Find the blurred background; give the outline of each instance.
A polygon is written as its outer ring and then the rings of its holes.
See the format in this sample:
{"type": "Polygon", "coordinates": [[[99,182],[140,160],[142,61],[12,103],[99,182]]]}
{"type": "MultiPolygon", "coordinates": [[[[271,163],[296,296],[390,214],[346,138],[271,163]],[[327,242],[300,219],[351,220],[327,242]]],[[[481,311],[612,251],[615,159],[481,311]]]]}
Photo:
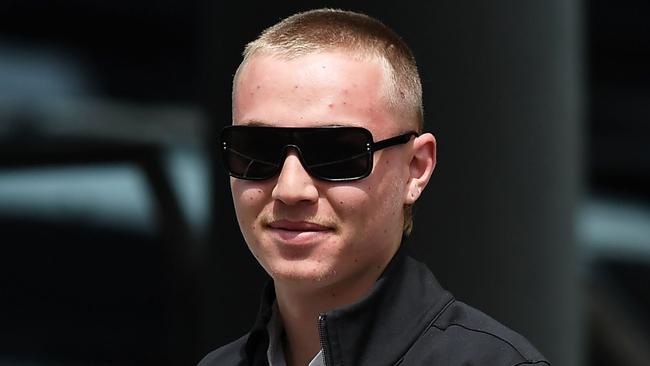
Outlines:
{"type": "Polygon", "coordinates": [[[236,3],[204,0],[124,1],[70,1],[4,0],[0,4],[0,365],[195,365],[206,352],[239,337],[252,325],[265,276],[247,251],[237,228],[227,183],[215,145],[220,127],[230,123],[230,84],[244,45],[269,25],[298,10],[326,6],[357,10],[377,17],[401,34],[416,54],[423,78],[427,129],[438,137],[439,166],[415,213],[415,228],[407,249],[429,264],[444,286],[462,300],[478,307],[529,338],[556,365],[650,365],[650,67],[650,3],[642,0],[577,0],[461,2],[446,0],[424,4],[414,1],[339,1],[236,3]]]}

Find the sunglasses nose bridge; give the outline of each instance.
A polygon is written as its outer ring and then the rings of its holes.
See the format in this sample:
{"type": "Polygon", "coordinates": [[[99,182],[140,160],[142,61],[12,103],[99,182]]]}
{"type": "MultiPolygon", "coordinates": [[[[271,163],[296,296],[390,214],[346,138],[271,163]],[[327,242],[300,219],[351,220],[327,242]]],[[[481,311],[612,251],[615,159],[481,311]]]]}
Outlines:
{"type": "Polygon", "coordinates": [[[303,156],[302,151],[298,145],[294,144],[287,144],[283,146],[281,156],[281,166],[282,166],[287,157],[290,150],[292,150],[296,151],[296,153],[303,168],[307,171],[306,164],[303,156]]]}

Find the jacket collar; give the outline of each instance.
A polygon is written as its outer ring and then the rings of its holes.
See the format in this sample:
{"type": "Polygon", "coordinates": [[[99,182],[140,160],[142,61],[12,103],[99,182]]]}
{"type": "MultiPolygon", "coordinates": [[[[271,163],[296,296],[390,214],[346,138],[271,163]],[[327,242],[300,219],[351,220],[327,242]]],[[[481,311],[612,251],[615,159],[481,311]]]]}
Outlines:
{"type": "Polygon", "coordinates": [[[245,348],[246,357],[250,366],[264,366],[268,365],[267,354],[269,343],[269,335],[267,329],[267,325],[271,319],[273,312],[273,305],[275,298],[275,290],[272,281],[268,281],[262,293],[261,303],[256,320],[249,334],[245,348]]]}
{"type": "MultiPolygon", "coordinates": [[[[356,303],[333,310],[325,314],[324,320],[325,324],[324,341],[326,345],[324,351],[328,366],[350,365],[359,366],[393,365],[397,363],[429,325],[453,298],[450,294],[441,287],[427,267],[404,254],[401,248],[366,297],[356,303]]],[[[250,334],[246,349],[251,365],[266,365],[266,351],[268,347],[268,337],[266,326],[271,317],[275,295],[272,282],[268,282],[262,297],[262,304],[255,324],[250,334]]]]}

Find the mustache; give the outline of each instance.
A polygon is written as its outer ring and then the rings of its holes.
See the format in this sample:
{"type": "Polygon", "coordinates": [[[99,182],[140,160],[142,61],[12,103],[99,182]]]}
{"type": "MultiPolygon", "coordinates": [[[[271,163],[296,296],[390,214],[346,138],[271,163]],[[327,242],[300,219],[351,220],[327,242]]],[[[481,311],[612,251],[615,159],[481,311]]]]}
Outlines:
{"type": "Polygon", "coordinates": [[[301,222],[305,222],[322,226],[338,230],[339,226],[338,222],[332,218],[316,215],[306,215],[302,216],[292,215],[279,215],[271,213],[265,213],[260,216],[260,223],[264,226],[268,226],[272,223],[279,221],[301,222]]]}

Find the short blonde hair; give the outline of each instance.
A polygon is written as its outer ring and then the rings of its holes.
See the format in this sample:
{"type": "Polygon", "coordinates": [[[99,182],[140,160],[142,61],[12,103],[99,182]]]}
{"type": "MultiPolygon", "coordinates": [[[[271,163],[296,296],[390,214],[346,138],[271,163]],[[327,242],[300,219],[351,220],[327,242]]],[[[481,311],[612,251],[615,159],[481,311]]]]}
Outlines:
{"type": "MultiPolygon", "coordinates": [[[[367,57],[379,60],[387,73],[387,88],[386,93],[388,109],[401,119],[405,120],[421,133],[423,129],[422,87],[414,56],[409,48],[397,34],[378,20],[364,14],[334,9],[317,9],[295,14],[264,30],[258,38],[247,44],[243,53],[243,60],[236,72],[233,82],[233,104],[238,76],[246,64],[254,55],[265,53],[287,59],[291,59],[310,54],[329,51],[344,51],[361,58],[367,57]]],[[[406,205],[404,209],[404,219],[403,232],[408,236],[412,228],[412,206],[406,205]]]]}

